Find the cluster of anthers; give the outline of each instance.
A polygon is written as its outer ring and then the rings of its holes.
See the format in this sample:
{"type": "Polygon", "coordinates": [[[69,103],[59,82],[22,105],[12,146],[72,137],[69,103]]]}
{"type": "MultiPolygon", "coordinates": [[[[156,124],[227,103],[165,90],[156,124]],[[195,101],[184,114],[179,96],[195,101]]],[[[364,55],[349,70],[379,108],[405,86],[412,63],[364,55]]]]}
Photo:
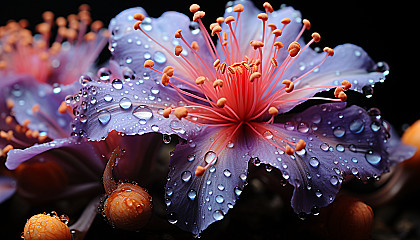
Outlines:
{"type": "MultiPolygon", "coordinates": [[[[145,16],[139,13],[134,14],[134,18],[138,20],[134,25],[134,29],[139,30],[172,56],[183,69],[190,73],[196,79],[183,78],[174,74],[175,68],[169,65],[161,71],[155,69],[153,60],[146,60],[144,66],[162,75],[161,81],[164,86],[170,86],[176,90],[185,102],[185,106],[165,108],[162,115],[167,118],[173,113],[178,119],[183,119],[204,126],[230,127],[231,135],[219,146],[225,146],[230,142],[240,126],[246,125],[259,135],[268,129],[262,129],[261,125],[254,125],[253,122],[264,122],[270,124],[278,113],[282,103],[312,99],[320,99],[330,101],[346,101],[347,97],[345,91],[351,87],[351,82],[344,80],[340,86],[335,85],[327,86],[314,86],[303,88],[296,88],[296,83],[318,68],[329,57],[334,55],[334,50],[326,46],[323,50],[326,54],[321,62],[305,73],[292,79],[284,79],[283,75],[302,53],[313,43],[319,42],[321,38],[319,33],[312,33],[312,39],[303,47],[297,42],[305,30],[309,30],[311,26],[310,22],[304,18],[302,28],[295,40],[288,45],[287,49],[279,39],[282,35],[287,34],[287,25],[291,23],[290,18],[285,18],[280,21],[281,27],[278,28],[275,24],[267,24],[269,16],[273,11],[272,7],[267,1],[264,5],[266,13],[261,13],[257,16],[262,24],[262,40],[253,40],[249,43],[251,47],[248,52],[241,52],[241,25],[240,18],[245,6],[239,4],[233,7],[233,12],[237,12],[237,17],[230,16],[225,18],[219,17],[210,27],[211,37],[201,21],[206,12],[199,11],[199,5],[195,4],[191,5],[190,10],[194,14],[193,21],[198,22],[202,34],[205,40],[205,44],[214,60],[213,64],[205,62],[198,52],[200,46],[196,42],[188,43],[183,36],[181,29],[175,32],[174,37],[180,40],[191,50],[200,66],[194,66],[182,53],[183,49],[182,45],[176,45],[174,53],[147,34],[141,27],[141,23],[145,16]],[[335,88],[335,99],[321,97],[293,98],[293,93],[297,92],[325,88],[335,88]],[[181,89],[171,82],[172,78],[194,89],[198,94],[181,89]],[[212,40],[211,36],[216,36],[221,44],[221,48],[224,59],[220,56],[212,40]],[[288,55],[282,63],[277,61],[279,54],[283,51],[288,51],[288,55]],[[222,22],[226,24],[229,30],[224,32],[221,26],[222,22]],[[279,83],[285,85],[278,90],[279,83]]],[[[269,143],[290,155],[306,147],[306,142],[301,139],[295,143],[276,135],[275,137],[286,143],[284,147],[280,146],[272,141],[269,143]]],[[[200,176],[217,158],[223,147],[216,151],[214,159],[204,167],[199,166],[195,175],[200,176]]]]}

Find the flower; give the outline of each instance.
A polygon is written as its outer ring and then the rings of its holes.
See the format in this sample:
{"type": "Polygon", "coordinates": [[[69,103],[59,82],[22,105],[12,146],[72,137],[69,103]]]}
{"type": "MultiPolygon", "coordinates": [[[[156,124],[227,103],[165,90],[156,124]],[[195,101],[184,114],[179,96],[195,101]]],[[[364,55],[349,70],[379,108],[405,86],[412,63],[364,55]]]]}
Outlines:
{"type": "Polygon", "coordinates": [[[110,22],[112,62],[99,78],[88,82],[81,91],[87,94],[77,103],[69,105],[85,117],[76,117],[74,123],[75,134],[86,136],[90,140],[98,140],[106,137],[110,131],[115,130],[130,135],[158,132],[165,134],[175,134],[184,139],[186,143],[177,145],[171,156],[170,170],[165,194],[169,221],[183,229],[198,235],[212,223],[222,219],[233,206],[247,183],[247,169],[250,161],[257,165],[266,164],[281,170],[284,179],[294,186],[292,206],[296,213],[318,214],[320,208],[332,203],[345,177],[353,176],[365,181],[388,171],[390,165],[409,157],[413,152],[411,148],[399,155],[398,145],[391,154],[388,150],[389,125],[373,112],[345,104],[347,89],[362,91],[363,87],[384,80],[389,70],[380,71],[379,65],[375,64],[361,48],[347,44],[319,53],[308,47],[321,39],[319,33],[313,33],[310,43],[304,44],[301,34],[310,29],[310,21],[301,19],[299,12],[289,6],[274,12],[269,3],[263,4],[267,13],[261,13],[247,0],[226,8],[226,14],[210,26],[211,35],[217,36],[219,43],[216,47],[200,19],[206,14],[193,4],[190,9],[194,14],[192,23],[184,14],[167,12],[157,19],[151,19],[142,8],[127,9],[110,22]],[[285,114],[300,103],[310,99],[319,99],[335,102],[313,106],[299,113],[285,114]],[[315,93],[334,88],[335,98],[314,97],[315,93]],[[88,103],[93,96],[95,103],[88,103]]]}

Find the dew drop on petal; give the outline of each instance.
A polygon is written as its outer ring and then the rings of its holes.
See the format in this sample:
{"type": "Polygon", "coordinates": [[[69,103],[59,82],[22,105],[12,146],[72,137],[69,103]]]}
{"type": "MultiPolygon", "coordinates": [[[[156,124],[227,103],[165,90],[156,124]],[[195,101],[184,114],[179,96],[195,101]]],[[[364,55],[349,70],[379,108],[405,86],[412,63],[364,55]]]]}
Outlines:
{"type": "Polygon", "coordinates": [[[240,196],[242,192],[242,191],[239,187],[235,187],[234,189],[234,193],[238,196],[240,196]]]}
{"type": "Polygon", "coordinates": [[[167,134],[163,134],[163,141],[165,144],[169,144],[171,141],[171,136],[167,134]]]}
{"type": "Polygon", "coordinates": [[[191,189],[187,194],[187,195],[190,200],[194,200],[196,198],[197,194],[195,190],[191,189]]]}
{"type": "Polygon", "coordinates": [[[230,177],[232,174],[230,170],[229,169],[225,169],[223,172],[224,176],[226,177],[230,177]]]}
{"type": "Polygon", "coordinates": [[[226,147],[231,149],[232,148],[234,147],[234,143],[231,141],[229,141],[226,146],[226,147]]]}
{"type": "Polygon", "coordinates": [[[191,179],[192,175],[190,171],[184,171],[181,175],[181,179],[185,182],[187,182],[191,179]]]}
{"type": "Polygon", "coordinates": [[[354,119],[354,120],[350,122],[349,128],[351,132],[356,133],[361,133],[364,129],[364,124],[362,120],[360,119],[354,119]]]}
{"type": "Polygon", "coordinates": [[[106,124],[110,121],[111,117],[111,115],[109,111],[107,110],[103,110],[99,112],[98,117],[98,121],[102,124],[106,124]]]}
{"type": "Polygon", "coordinates": [[[318,159],[315,157],[311,157],[309,161],[309,162],[311,166],[316,168],[318,167],[320,163],[318,159]]]}
{"type": "Polygon", "coordinates": [[[329,145],[326,143],[322,143],[320,146],[321,150],[325,151],[325,152],[329,151],[329,145]]]}
{"type": "Polygon", "coordinates": [[[107,94],[104,96],[104,100],[107,102],[109,102],[113,100],[113,97],[111,95],[107,94]]]}
{"type": "Polygon", "coordinates": [[[148,107],[144,105],[140,105],[133,110],[132,114],[136,117],[140,119],[146,120],[146,121],[152,118],[153,117],[153,113],[151,109],[148,107]]]}
{"type": "Polygon", "coordinates": [[[214,164],[215,164],[217,160],[216,155],[216,153],[212,151],[209,151],[205,154],[204,159],[207,164],[211,163],[214,164]]]}
{"type": "Polygon", "coordinates": [[[373,122],[372,121],[371,126],[372,131],[376,132],[380,130],[381,129],[381,125],[377,122],[373,122]]]}
{"type": "Polygon", "coordinates": [[[159,126],[155,125],[153,125],[152,124],[151,129],[156,132],[159,131],[159,126]]]}
{"type": "Polygon", "coordinates": [[[263,135],[265,138],[269,140],[273,138],[273,135],[271,131],[268,130],[264,132],[263,135]]]}
{"type": "Polygon", "coordinates": [[[369,150],[365,155],[366,160],[370,163],[370,164],[375,165],[379,164],[381,160],[381,155],[378,153],[371,150],[369,150]]]}
{"type": "Polygon", "coordinates": [[[330,183],[335,186],[337,185],[339,181],[337,177],[338,176],[332,176],[330,179],[330,183]]]}
{"type": "Polygon", "coordinates": [[[336,146],[336,150],[340,152],[344,152],[345,151],[345,147],[341,144],[337,144],[336,146]]]}
{"type": "Polygon", "coordinates": [[[333,130],[333,132],[334,136],[339,138],[344,136],[346,131],[345,130],[343,127],[339,126],[337,127],[333,130]]]}
{"type": "Polygon", "coordinates": [[[113,89],[114,88],[118,90],[122,89],[123,87],[123,82],[119,79],[114,79],[112,82],[113,89]]]}
{"type": "Polygon", "coordinates": [[[309,127],[307,123],[303,122],[300,122],[297,128],[298,131],[302,133],[307,133],[309,131],[309,127]]]}
{"type": "Polygon", "coordinates": [[[170,213],[169,213],[167,218],[169,222],[169,223],[174,224],[176,224],[178,221],[176,213],[172,212],[170,213]]]}
{"type": "Polygon", "coordinates": [[[221,210],[217,210],[213,212],[213,218],[218,221],[223,219],[224,217],[224,215],[222,211],[221,210]]]}
{"type": "Polygon", "coordinates": [[[165,63],[167,59],[166,58],[165,54],[160,51],[156,51],[158,52],[155,52],[153,57],[155,62],[163,64],[161,63],[165,63]]]}
{"type": "Polygon", "coordinates": [[[126,109],[125,110],[130,108],[132,106],[132,102],[129,98],[125,97],[124,97],[119,101],[119,105],[122,109],[126,109]]]}
{"type": "Polygon", "coordinates": [[[351,170],[351,171],[353,175],[357,175],[359,173],[357,168],[353,167],[351,170]]]}
{"type": "Polygon", "coordinates": [[[224,200],[223,196],[219,195],[218,194],[215,198],[216,202],[220,204],[224,202],[224,200]]]}

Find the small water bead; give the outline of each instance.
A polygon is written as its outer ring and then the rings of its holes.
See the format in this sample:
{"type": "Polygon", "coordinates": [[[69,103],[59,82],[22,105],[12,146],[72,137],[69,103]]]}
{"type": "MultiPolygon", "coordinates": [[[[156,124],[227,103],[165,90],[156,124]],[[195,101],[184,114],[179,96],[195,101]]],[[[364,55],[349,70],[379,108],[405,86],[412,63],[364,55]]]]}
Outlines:
{"type": "Polygon", "coordinates": [[[216,202],[220,204],[224,202],[224,197],[220,195],[217,195],[215,198],[216,202]]]}
{"type": "Polygon", "coordinates": [[[194,35],[196,35],[201,32],[200,31],[199,24],[197,22],[191,21],[189,25],[189,28],[191,32],[194,35]]]}
{"type": "Polygon", "coordinates": [[[112,81],[112,85],[114,89],[121,90],[123,87],[123,82],[119,79],[115,79],[112,81]]]}
{"type": "Polygon", "coordinates": [[[268,130],[264,132],[263,135],[265,138],[269,140],[273,138],[273,135],[271,131],[268,130]]]}
{"type": "Polygon", "coordinates": [[[340,126],[339,126],[337,127],[333,130],[333,132],[334,136],[340,138],[344,136],[346,132],[344,128],[340,126]]]}
{"type": "Polygon", "coordinates": [[[362,86],[362,91],[366,98],[370,98],[374,95],[373,94],[374,91],[372,86],[367,85],[363,87],[362,86]]]}
{"type": "Polygon", "coordinates": [[[345,147],[341,144],[337,144],[336,146],[336,150],[340,152],[344,152],[345,151],[345,147]]]}
{"type": "Polygon", "coordinates": [[[181,179],[185,182],[187,182],[191,179],[192,175],[190,171],[184,171],[181,175],[181,179]]]}
{"type": "Polygon", "coordinates": [[[132,113],[134,116],[140,119],[146,120],[146,121],[152,118],[153,117],[153,113],[151,109],[145,105],[140,105],[134,109],[132,113]]]}
{"type": "Polygon", "coordinates": [[[315,157],[311,157],[309,161],[310,165],[315,168],[316,168],[318,167],[320,163],[318,159],[315,157]]]}
{"type": "Polygon", "coordinates": [[[229,141],[227,145],[226,146],[226,147],[231,149],[232,148],[234,147],[234,143],[231,141],[229,141]]]}
{"type": "Polygon", "coordinates": [[[156,132],[159,131],[159,126],[155,125],[153,125],[152,124],[151,129],[156,132]]]}
{"type": "Polygon", "coordinates": [[[351,170],[352,174],[354,175],[358,175],[359,172],[357,168],[353,167],[351,170]]]}
{"type": "Polygon", "coordinates": [[[282,175],[285,180],[288,180],[290,177],[289,173],[286,171],[284,171],[282,175]]]}
{"type": "MultiPolygon", "coordinates": [[[[90,76],[86,75],[82,75],[79,79],[79,83],[84,87],[88,84],[86,83],[92,82],[92,80],[90,76]]],[[[60,90],[61,92],[61,89],[60,90]]]]}
{"type": "Polygon", "coordinates": [[[152,19],[150,17],[146,17],[142,22],[141,24],[141,28],[145,30],[146,31],[151,31],[152,29],[152,19]]]}
{"type": "Polygon", "coordinates": [[[154,61],[157,63],[163,64],[164,63],[168,60],[167,59],[164,53],[160,51],[156,51],[153,56],[154,61]]]}
{"type": "Polygon", "coordinates": [[[166,198],[165,201],[166,206],[169,207],[172,203],[170,198],[166,198]]]}
{"type": "Polygon", "coordinates": [[[385,62],[378,62],[376,65],[374,70],[377,72],[380,72],[384,74],[385,76],[389,74],[389,65],[385,62]]]}
{"type": "Polygon", "coordinates": [[[129,56],[125,58],[127,59],[124,61],[128,64],[132,63],[133,59],[133,58],[129,56]]]}
{"type": "Polygon", "coordinates": [[[285,129],[290,131],[294,130],[295,127],[294,126],[292,122],[286,122],[284,125],[284,127],[285,129]]]}
{"type": "Polygon", "coordinates": [[[234,190],[234,194],[235,192],[236,196],[240,196],[242,192],[242,191],[239,187],[235,187],[234,190]]]}
{"type": "Polygon", "coordinates": [[[220,184],[216,187],[221,191],[222,191],[226,188],[221,184],[220,184]]]}
{"type": "Polygon", "coordinates": [[[174,224],[176,224],[178,221],[176,213],[172,212],[168,214],[167,218],[169,223],[174,224]]]}
{"type": "Polygon", "coordinates": [[[309,127],[307,123],[303,122],[300,122],[297,128],[298,131],[302,133],[307,133],[309,131],[309,127]]]}
{"type": "Polygon", "coordinates": [[[132,101],[128,98],[127,97],[123,97],[119,102],[119,106],[123,109],[126,110],[130,108],[131,108],[132,104],[132,101]]]}
{"type": "Polygon", "coordinates": [[[224,176],[227,177],[231,177],[232,174],[230,170],[229,169],[225,169],[223,172],[224,176]]]}
{"type": "Polygon", "coordinates": [[[176,119],[175,119],[171,121],[169,125],[171,129],[178,133],[185,133],[184,124],[180,121],[176,119]]]}
{"type": "Polygon", "coordinates": [[[214,162],[211,164],[215,164],[217,160],[216,155],[216,153],[212,151],[208,151],[205,155],[204,157],[204,161],[208,164],[212,162],[214,162]]]}
{"type": "Polygon", "coordinates": [[[152,57],[150,53],[149,52],[145,52],[143,55],[144,59],[146,60],[151,58],[152,57]]]}
{"type": "Polygon", "coordinates": [[[104,100],[107,102],[109,102],[113,100],[113,97],[111,95],[107,94],[104,96],[104,100]]]}
{"type": "Polygon", "coordinates": [[[109,111],[107,110],[103,110],[99,112],[98,117],[98,121],[102,124],[106,124],[110,121],[111,117],[111,115],[109,111]]]}
{"type": "Polygon", "coordinates": [[[190,162],[195,160],[195,155],[193,154],[191,154],[187,156],[187,160],[190,161],[190,162]]]}
{"type": "Polygon", "coordinates": [[[372,131],[376,132],[380,130],[381,128],[381,127],[380,123],[376,122],[372,122],[370,126],[372,130],[372,131]]]}
{"type": "Polygon", "coordinates": [[[224,214],[221,210],[217,210],[213,212],[213,218],[218,221],[223,219],[224,218],[224,214]]]}
{"type": "Polygon", "coordinates": [[[197,194],[195,190],[191,189],[187,194],[187,195],[190,200],[194,200],[196,198],[197,194]]]}
{"type": "Polygon", "coordinates": [[[239,176],[242,181],[246,181],[247,177],[246,174],[240,174],[240,176],[239,176]]]}
{"type": "Polygon", "coordinates": [[[321,150],[325,151],[325,152],[329,151],[329,145],[326,143],[322,143],[320,146],[321,150]]]}
{"type": "Polygon", "coordinates": [[[315,195],[319,198],[321,198],[323,194],[318,190],[315,192],[315,195]]]}
{"type": "Polygon", "coordinates": [[[105,82],[109,80],[110,80],[111,75],[111,71],[107,68],[100,68],[97,73],[98,76],[100,80],[105,82]]]}
{"type": "Polygon", "coordinates": [[[135,74],[130,68],[125,68],[122,72],[123,76],[126,81],[133,80],[134,80],[136,75],[135,74]]]}
{"type": "Polygon", "coordinates": [[[338,176],[332,176],[330,179],[330,183],[335,186],[337,185],[339,181],[337,177],[338,176]]]}
{"type": "Polygon", "coordinates": [[[381,160],[381,155],[378,153],[371,150],[369,150],[365,155],[366,160],[370,163],[370,164],[375,165],[379,164],[381,160]]]}
{"type": "Polygon", "coordinates": [[[364,122],[360,119],[355,119],[351,121],[349,127],[350,131],[354,133],[361,133],[364,129],[364,122]]]}
{"type": "Polygon", "coordinates": [[[320,115],[316,114],[312,117],[312,122],[316,124],[319,124],[321,121],[322,120],[320,115]]]}

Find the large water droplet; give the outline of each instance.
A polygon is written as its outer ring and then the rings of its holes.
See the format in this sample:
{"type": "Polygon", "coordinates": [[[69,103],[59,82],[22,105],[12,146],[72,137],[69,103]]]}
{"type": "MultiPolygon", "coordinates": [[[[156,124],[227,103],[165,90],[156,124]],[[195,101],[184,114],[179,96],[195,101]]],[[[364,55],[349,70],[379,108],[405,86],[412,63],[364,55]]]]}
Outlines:
{"type": "Polygon", "coordinates": [[[112,81],[112,85],[115,89],[119,90],[123,88],[123,82],[119,79],[115,79],[112,81]]]}
{"type": "Polygon", "coordinates": [[[332,176],[330,179],[330,183],[335,186],[337,185],[339,181],[337,177],[338,176],[332,176]]]}
{"type": "Polygon", "coordinates": [[[350,122],[349,128],[351,132],[356,133],[361,133],[364,129],[364,124],[362,120],[360,119],[354,119],[354,120],[350,122]]]}
{"type": "Polygon", "coordinates": [[[272,139],[273,137],[273,135],[271,131],[268,130],[264,132],[263,135],[266,139],[272,139]]]}
{"type": "Polygon", "coordinates": [[[191,189],[187,194],[187,195],[190,200],[194,200],[196,198],[197,194],[195,190],[191,189]]]}
{"type": "Polygon", "coordinates": [[[107,102],[109,102],[113,100],[113,97],[111,95],[107,94],[104,96],[104,100],[107,102]]]}
{"type": "Polygon", "coordinates": [[[329,145],[326,143],[322,143],[320,146],[321,150],[325,151],[325,152],[329,151],[329,145]]]}
{"type": "Polygon", "coordinates": [[[337,126],[333,131],[333,133],[335,137],[339,137],[340,138],[344,136],[346,131],[345,130],[343,127],[339,126],[337,126]]]}
{"type": "Polygon", "coordinates": [[[207,164],[211,163],[214,164],[215,164],[217,160],[216,155],[216,153],[212,151],[209,151],[205,154],[204,159],[207,164]]]}
{"type": "Polygon", "coordinates": [[[299,132],[303,133],[307,133],[309,131],[309,127],[307,123],[303,122],[300,122],[297,128],[299,132]]]}
{"type": "Polygon", "coordinates": [[[132,113],[134,116],[142,120],[144,120],[146,121],[152,118],[153,117],[153,113],[151,109],[145,105],[140,105],[134,109],[132,113]]]}
{"type": "Polygon", "coordinates": [[[223,172],[224,176],[226,177],[230,177],[232,174],[230,170],[229,169],[225,169],[223,172]]]}
{"type": "Polygon", "coordinates": [[[192,175],[190,171],[184,171],[181,175],[181,179],[185,182],[187,182],[191,179],[192,175]]]}
{"type": "Polygon", "coordinates": [[[92,80],[90,76],[86,75],[82,75],[79,79],[79,83],[84,87],[88,84],[87,83],[91,82],[92,80]]]}
{"type": "Polygon", "coordinates": [[[215,198],[216,202],[220,204],[224,202],[224,200],[223,196],[219,195],[218,194],[215,198]]]}
{"type": "Polygon", "coordinates": [[[172,212],[170,213],[169,213],[167,218],[169,223],[174,224],[176,224],[178,221],[176,213],[172,212]]]}
{"type": "Polygon", "coordinates": [[[380,123],[376,122],[372,122],[371,125],[371,127],[372,131],[376,132],[380,130],[381,128],[381,127],[380,123]]]}
{"type": "Polygon", "coordinates": [[[362,86],[362,90],[363,94],[367,97],[365,98],[370,98],[374,95],[373,94],[374,91],[372,86],[367,85],[363,87],[362,86]]]}
{"type": "Polygon", "coordinates": [[[155,62],[163,64],[161,63],[165,63],[167,59],[166,58],[165,54],[160,51],[156,51],[154,54],[153,59],[154,57],[155,62]]]}
{"type": "Polygon", "coordinates": [[[378,153],[371,150],[369,150],[365,155],[366,160],[370,163],[370,164],[375,165],[379,164],[381,160],[381,155],[378,153]]]}
{"type": "Polygon", "coordinates": [[[110,121],[111,117],[111,115],[109,111],[107,110],[102,110],[100,113],[99,111],[98,120],[101,124],[106,124],[110,121]]]}
{"type": "Polygon", "coordinates": [[[132,106],[132,102],[129,98],[125,97],[124,97],[119,101],[119,105],[122,109],[126,109],[125,110],[130,108],[132,106]]]}
{"type": "Polygon", "coordinates": [[[218,221],[223,219],[224,217],[224,215],[222,211],[221,210],[217,210],[213,212],[213,218],[218,221]]]}
{"type": "Polygon", "coordinates": [[[316,168],[318,167],[320,163],[318,159],[315,157],[311,157],[309,161],[309,162],[311,166],[316,168]]]}
{"type": "Polygon", "coordinates": [[[100,80],[105,82],[109,80],[111,76],[111,71],[107,68],[100,68],[97,73],[97,74],[100,79],[100,80]]]}

